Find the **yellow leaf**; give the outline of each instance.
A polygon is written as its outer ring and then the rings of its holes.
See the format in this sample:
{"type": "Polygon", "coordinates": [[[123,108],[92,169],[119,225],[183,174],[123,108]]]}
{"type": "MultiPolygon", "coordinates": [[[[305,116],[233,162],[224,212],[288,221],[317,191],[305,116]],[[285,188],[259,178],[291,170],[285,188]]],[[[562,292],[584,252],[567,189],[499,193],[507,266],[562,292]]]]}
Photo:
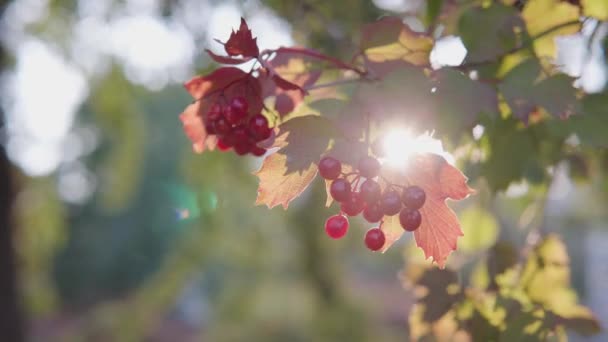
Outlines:
{"type": "MultiPolygon", "coordinates": [[[[580,13],[580,8],[564,1],[554,0],[536,0],[527,2],[522,14],[524,18],[530,36],[534,37],[545,32],[550,29],[566,23],[578,20],[580,13]]],[[[538,57],[554,59],[556,55],[555,36],[571,34],[579,31],[581,26],[579,22],[578,24],[568,25],[544,35],[534,41],[534,49],[538,57]]]]}
{"type": "Polygon", "coordinates": [[[596,18],[603,21],[608,20],[608,1],[604,0],[582,0],[582,4],[584,9],[584,15],[596,18]]]}

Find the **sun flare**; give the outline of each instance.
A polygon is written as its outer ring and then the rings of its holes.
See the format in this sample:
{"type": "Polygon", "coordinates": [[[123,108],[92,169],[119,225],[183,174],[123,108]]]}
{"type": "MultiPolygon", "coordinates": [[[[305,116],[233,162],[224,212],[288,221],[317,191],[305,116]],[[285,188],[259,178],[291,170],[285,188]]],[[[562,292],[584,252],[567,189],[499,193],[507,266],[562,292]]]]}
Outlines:
{"type": "Polygon", "coordinates": [[[404,168],[407,164],[409,160],[413,155],[423,153],[434,153],[443,156],[448,162],[453,163],[453,156],[444,150],[441,141],[433,138],[431,134],[427,133],[416,136],[406,129],[398,128],[388,132],[383,139],[382,146],[384,153],[384,158],[381,158],[382,162],[395,168],[404,168]]]}

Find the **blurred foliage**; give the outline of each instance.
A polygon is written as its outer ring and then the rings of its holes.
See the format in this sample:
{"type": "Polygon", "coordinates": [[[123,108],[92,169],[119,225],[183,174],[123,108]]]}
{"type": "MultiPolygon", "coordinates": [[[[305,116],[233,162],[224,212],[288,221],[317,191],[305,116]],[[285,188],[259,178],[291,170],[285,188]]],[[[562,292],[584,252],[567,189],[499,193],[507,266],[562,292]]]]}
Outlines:
{"type": "Polygon", "coordinates": [[[570,264],[565,245],[556,235],[548,235],[521,262],[512,262],[512,249],[501,243],[492,249],[488,262],[467,282],[452,270],[439,270],[413,261],[408,264],[401,275],[406,287],[412,287],[417,296],[417,301],[410,315],[409,321],[413,339],[423,341],[429,340],[446,341],[460,340],[485,341],[531,341],[562,340],[566,338],[565,327],[584,335],[599,333],[599,323],[588,309],[578,304],[577,296],[570,286],[570,264]],[[491,277],[496,280],[496,286],[491,286],[485,280],[491,277]],[[496,262],[501,259],[509,262],[496,262]]]}

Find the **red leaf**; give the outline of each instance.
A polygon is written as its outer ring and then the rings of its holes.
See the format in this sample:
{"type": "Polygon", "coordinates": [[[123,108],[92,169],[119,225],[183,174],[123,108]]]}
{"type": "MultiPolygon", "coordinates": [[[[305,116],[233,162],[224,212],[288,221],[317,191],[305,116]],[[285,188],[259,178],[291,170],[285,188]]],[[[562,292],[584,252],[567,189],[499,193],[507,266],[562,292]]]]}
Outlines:
{"type": "Polygon", "coordinates": [[[220,56],[214,53],[208,49],[206,49],[207,54],[215,61],[218,63],[224,64],[235,65],[244,63],[249,61],[253,58],[252,57],[240,58],[235,58],[224,56],[220,56]]]}
{"type": "Polygon", "coordinates": [[[271,208],[281,204],[285,210],[288,208],[289,202],[301,194],[308,186],[317,174],[317,165],[311,164],[305,170],[288,173],[287,168],[287,156],[279,153],[273,153],[265,158],[260,169],[255,173],[260,180],[256,205],[264,204],[271,208]]]}
{"type": "Polygon", "coordinates": [[[249,102],[249,114],[254,115],[260,113],[263,107],[261,95],[261,86],[259,80],[239,69],[232,67],[224,67],[216,70],[209,75],[195,77],[183,85],[196,101],[187,107],[184,112],[179,116],[184,126],[184,130],[193,144],[194,150],[199,153],[204,151],[206,146],[212,150],[215,146],[215,138],[207,135],[204,128],[204,121],[208,112],[212,105],[216,103],[225,104],[226,101],[236,96],[242,96],[249,102]]]}
{"type": "MultiPolygon", "coordinates": [[[[466,185],[467,179],[458,169],[447,163],[443,157],[433,154],[422,154],[412,158],[406,171],[385,175],[391,182],[402,185],[418,185],[426,191],[426,202],[420,211],[422,215],[422,224],[414,233],[417,245],[422,248],[427,258],[431,257],[440,267],[444,267],[449,254],[456,249],[458,237],[463,235],[457,216],[446,204],[446,199],[462,200],[474,191],[466,185]]],[[[383,229],[387,238],[383,251],[387,250],[403,233],[403,229],[395,229],[396,216],[390,218],[383,229]]]]}
{"type": "Polygon", "coordinates": [[[239,30],[236,32],[232,31],[231,35],[229,39],[225,44],[224,47],[228,55],[232,56],[241,55],[245,57],[258,57],[259,53],[259,49],[257,45],[257,38],[252,38],[252,33],[247,24],[245,20],[241,17],[241,22],[239,30]]]}

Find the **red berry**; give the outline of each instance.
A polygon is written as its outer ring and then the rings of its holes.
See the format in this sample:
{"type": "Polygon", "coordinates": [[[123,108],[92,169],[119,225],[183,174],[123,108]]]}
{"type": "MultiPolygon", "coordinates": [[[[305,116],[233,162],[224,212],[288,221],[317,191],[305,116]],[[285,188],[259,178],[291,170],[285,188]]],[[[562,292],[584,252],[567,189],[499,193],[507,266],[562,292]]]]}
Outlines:
{"type": "Polygon", "coordinates": [[[221,106],[217,103],[216,103],[212,105],[208,112],[207,116],[208,120],[212,122],[220,118],[221,116],[221,111],[222,113],[221,106]]]}
{"type": "Polygon", "coordinates": [[[369,205],[365,208],[363,212],[363,216],[365,220],[371,223],[379,222],[383,217],[384,213],[382,209],[378,203],[371,205],[369,205]]]}
{"type": "Polygon", "coordinates": [[[349,216],[355,216],[359,214],[363,211],[365,207],[365,203],[358,192],[353,192],[350,196],[349,200],[341,203],[341,208],[342,212],[343,212],[349,216]]]}
{"type": "Polygon", "coordinates": [[[216,134],[215,125],[209,119],[207,122],[206,120],[204,127],[205,125],[205,130],[207,134],[216,134]]]}
{"type": "Polygon", "coordinates": [[[267,151],[266,149],[261,147],[255,146],[254,146],[251,151],[251,153],[255,156],[263,156],[267,151]]]}
{"type": "Polygon", "coordinates": [[[240,125],[235,127],[234,126],[232,134],[234,137],[235,141],[235,145],[239,143],[245,143],[249,144],[250,140],[246,127],[244,125],[240,125]]]}
{"type": "Polygon", "coordinates": [[[225,106],[223,109],[223,115],[230,124],[235,125],[241,123],[246,117],[247,113],[234,110],[231,106],[225,106]]]}
{"type": "Polygon", "coordinates": [[[244,155],[252,151],[253,145],[251,142],[247,141],[238,141],[234,146],[234,150],[236,154],[240,155],[244,155]]]}
{"type": "Polygon", "coordinates": [[[358,169],[362,177],[371,178],[375,177],[379,174],[381,166],[377,159],[370,156],[365,156],[359,160],[358,169]]]}
{"type": "Polygon", "coordinates": [[[380,204],[384,214],[388,216],[392,216],[398,213],[402,209],[401,199],[397,191],[392,190],[384,193],[380,200],[380,204]]]}
{"type": "Polygon", "coordinates": [[[328,236],[334,239],[338,239],[343,237],[347,232],[349,224],[347,217],[343,215],[335,215],[328,218],[325,223],[325,229],[328,236]]]}
{"type": "Polygon", "coordinates": [[[385,242],[385,235],[380,228],[372,228],[366,232],[364,241],[367,248],[373,251],[378,251],[384,246],[385,242]]]}
{"type": "Polygon", "coordinates": [[[241,114],[243,118],[247,116],[248,110],[248,104],[247,100],[243,97],[238,96],[240,97],[235,97],[231,99],[230,106],[232,110],[232,111],[241,114]]]}
{"type": "Polygon", "coordinates": [[[248,126],[250,134],[258,141],[266,139],[271,135],[271,129],[269,128],[268,121],[262,114],[255,114],[249,121],[248,126]]]}
{"type": "Polygon", "coordinates": [[[417,186],[410,186],[403,190],[402,196],[402,200],[405,206],[411,209],[420,209],[424,204],[426,199],[426,195],[424,190],[417,186]]]}
{"type": "Polygon", "coordinates": [[[221,135],[225,135],[231,132],[232,128],[230,124],[224,117],[221,117],[214,121],[214,127],[216,134],[221,135]]]}
{"type": "Polygon", "coordinates": [[[232,147],[223,139],[218,139],[217,144],[218,149],[221,151],[226,151],[230,149],[232,147]]]}
{"type": "Polygon", "coordinates": [[[414,210],[407,208],[405,208],[400,212],[399,217],[400,223],[404,230],[409,231],[414,231],[420,227],[422,218],[420,213],[418,210],[414,210]]]}
{"type": "Polygon", "coordinates": [[[325,179],[329,180],[333,180],[338,178],[341,172],[341,163],[337,159],[330,157],[325,157],[320,160],[318,167],[320,175],[325,179]]]}
{"type": "Polygon", "coordinates": [[[346,179],[340,178],[333,181],[330,186],[330,194],[334,200],[340,202],[344,202],[350,200],[351,188],[351,184],[346,179]]]}
{"type": "Polygon", "coordinates": [[[371,179],[367,179],[361,184],[360,191],[361,195],[363,199],[366,203],[371,204],[376,202],[380,199],[381,193],[381,189],[379,184],[375,181],[371,179]]]}

